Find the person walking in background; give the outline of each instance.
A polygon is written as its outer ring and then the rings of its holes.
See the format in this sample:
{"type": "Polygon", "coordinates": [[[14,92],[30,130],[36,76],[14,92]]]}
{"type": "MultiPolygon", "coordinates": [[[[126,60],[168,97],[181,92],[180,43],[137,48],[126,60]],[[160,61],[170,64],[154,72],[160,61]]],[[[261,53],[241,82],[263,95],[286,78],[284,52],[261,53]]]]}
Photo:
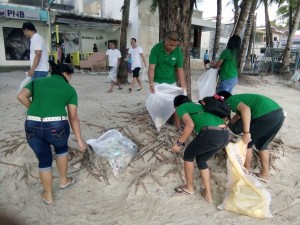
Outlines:
{"type": "Polygon", "coordinates": [[[225,121],[221,118],[213,114],[205,112],[202,105],[191,102],[187,96],[181,95],[174,98],[174,106],[179,116],[182,120],[184,124],[184,128],[182,133],[172,147],[172,151],[176,153],[181,151],[181,149],[185,144],[189,137],[195,130],[198,134],[185,149],[184,154],[184,169],[186,184],[175,188],[176,193],[183,193],[189,195],[194,195],[193,177],[194,169],[194,161],[195,159],[200,172],[200,176],[204,187],[201,187],[201,194],[209,204],[213,201],[211,192],[210,173],[207,163],[208,159],[210,158],[229,143],[229,130],[225,124],[225,121]]]}
{"type": "MultiPolygon", "coordinates": [[[[149,58],[149,65],[148,74],[150,90],[151,93],[155,93],[155,84],[166,83],[172,85],[177,86],[176,81],[176,76],[177,76],[180,86],[187,92],[186,85],[185,76],[183,68],[183,63],[184,63],[182,50],[178,47],[180,42],[180,34],[176,31],[171,31],[166,33],[166,36],[163,41],[156,44],[151,50],[149,58]]],[[[179,131],[181,130],[180,120],[178,116],[175,111],[174,116],[175,128],[179,131]]]]}
{"type": "Polygon", "coordinates": [[[209,69],[210,65],[210,57],[207,49],[204,55],[204,65],[205,69],[209,69]]]}
{"type": "Polygon", "coordinates": [[[93,52],[98,52],[98,48],[96,43],[94,43],[93,52]]]}
{"type": "Polygon", "coordinates": [[[60,44],[58,42],[57,44],[57,63],[62,63],[62,49],[60,44]]]}
{"type": "Polygon", "coordinates": [[[233,89],[238,82],[238,69],[239,65],[238,61],[240,57],[241,38],[237,35],[233,35],[229,40],[226,48],[221,54],[218,61],[213,65],[212,64],[212,68],[220,68],[219,72],[220,80],[219,87],[218,85],[217,91],[227,91],[232,94],[233,89]]]}
{"type": "Polygon", "coordinates": [[[116,49],[115,43],[112,41],[110,42],[109,43],[109,48],[106,52],[109,64],[109,78],[111,85],[110,89],[106,92],[110,93],[113,92],[113,88],[115,85],[119,85],[118,90],[121,90],[122,88],[118,80],[117,75],[117,71],[120,64],[121,56],[120,50],[116,49]]]}
{"type": "Polygon", "coordinates": [[[229,128],[236,134],[243,133],[242,139],[244,143],[248,144],[247,154],[246,155],[245,168],[249,170],[251,169],[252,153],[252,147],[255,146],[258,151],[258,155],[261,163],[261,171],[256,174],[259,179],[265,182],[268,182],[270,178],[269,166],[269,153],[267,149],[269,144],[274,138],[282,126],[285,118],[283,111],[279,104],[274,101],[273,100],[262,95],[245,93],[246,94],[238,94],[232,95],[226,91],[221,91],[216,94],[222,96],[229,105],[232,111],[236,113],[230,121],[229,128]]]}
{"type": "Polygon", "coordinates": [[[23,32],[26,37],[30,39],[30,59],[31,67],[29,71],[27,72],[28,76],[32,77],[32,80],[43,77],[47,77],[49,69],[48,58],[48,52],[45,43],[44,39],[38,34],[36,29],[34,25],[30,22],[24,22],[22,28],[23,32]]]}
{"type": "Polygon", "coordinates": [[[131,59],[131,67],[133,78],[131,85],[132,86],[128,89],[128,93],[132,91],[134,87],[136,82],[138,83],[139,87],[140,88],[136,90],[139,91],[143,90],[142,82],[141,81],[139,77],[139,73],[142,67],[142,65],[141,58],[144,64],[144,67],[146,67],[146,62],[145,58],[143,54],[143,51],[141,47],[137,45],[136,40],[135,38],[131,38],[131,46],[129,49],[128,54],[128,58],[131,59]]]}
{"type": "Polygon", "coordinates": [[[64,189],[75,183],[75,179],[71,177],[67,177],[68,163],[68,141],[70,133],[70,123],[76,139],[78,143],[79,151],[86,151],[86,146],[81,134],[80,123],[77,112],[78,100],[77,94],[75,90],[69,83],[74,69],[66,64],[60,64],[56,65],[52,60],[51,63],[52,72],[50,77],[35,80],[26,85],[17,97],[20,102],[28,109],[27,114],[27,118],[25,122],[25,129],[27,142],[34,152],[38,159],[39,174],[44,190],[42,194],[42,199],[47,206],[53,203],[52,182],[53,182],[52,165],[53,158],[51,149],[51,145],[53,146],[56,154],[56,162],[60,177],[60,188],[64,189]],[[69,121],[66,119],[68,114],[69,121]]]}
{"type": "Polygon", "coordinates": [[[127,49],[127,55],[126,59],[127,65],[127,75],[128,77],[132,75],[131,66],[132,60],[130,56],[129,58],[129,52],[128,54],[129,49],[127,49]]]}

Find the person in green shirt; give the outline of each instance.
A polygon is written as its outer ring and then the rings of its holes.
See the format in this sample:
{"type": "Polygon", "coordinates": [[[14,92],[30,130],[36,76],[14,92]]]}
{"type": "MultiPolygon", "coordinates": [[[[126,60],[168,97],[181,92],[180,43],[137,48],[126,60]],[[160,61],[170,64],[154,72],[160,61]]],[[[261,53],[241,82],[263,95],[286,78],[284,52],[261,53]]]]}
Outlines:
{"type": "Polygon", "coordinates": [[[248,144],[245,166],[246,169],[250,170],[252,158],[252,147],[255,146],[258,151],[258,155],[261,163],[261,169],[260,173],[256,173],[257,176],[261,181],[268,182],[270,178],[269,165],[269,153],[267,149],[269,144],[274,138],[282,126],[285,118],[283,111],[279,104],[267,97],[257,94],[248,94],[250,93],[232,95],[226,91],[217,92],[217,95],[222,96],[229,105],[232,111],[236,113],[231,120],[229,127],[236,134],[243,133],[242,139],[244,143],[248,144]]]}
{"type": "Polygon", "coordinates": [[[220,68],[219,73],[220,82],[217,91],[224,91],[222,90],[232,93],[234,86],[237,84],[238,80],[237,78],[238,74],[238,69],[239,65],[238,61],[240,56],[241,38],[237,35],[233,35],[229,40],[227,44],[227,46],[225,50],[223,50],[219,59],[212,67],[217,69],[220,68]]]}
{"type": "MultiPolygon", "coordinates": [[[[176,75],[179,82],[180,87],[182,87],[187,92],[185,76],[183,68],[183,63],[184,63],[182,50],[178,47],[180,42],[180,34],[176,31],[168,31],[163,41],[156,44],[151,50],[149,58],[148,79],[149,79],[150,93],[155,93],[155,84],[159,84],[166,83],[172,85],[176,85],[177,87],[176,80],[176,75]]],[[[181,130],[180,121],[175,112],[174,114],[175,125],[177,130],[181,130]]]]}
{"type": "Polygon", "coordinates": [[[79,148],[82,152],[86,150],[86,145],[82,137],[80,127],[80,122],[77,113],[77,107],[78,103],[76,91],[69,83],[73,69],[66,64],[56,64],[51,61],[52,71],[52,75],[49,77],[38,79],[31,82],[24,87],[17,97],[20,102],[28,109],[25,124],[26,138],[29,145],[32,149],[37,157],[39,162],[39,174],[44,190],[42,198],[45,204],[49,205],[53,203],[52,183],[53,179],[52,170],[52,164],[53,158],[52,156],[51,145],[53,146],[56,154],[56,162],[60,176],[60,188],[63,189],[75,183],[75,179],[71,177],[67,177],[68,161],[68,140],[70,133],[69,121],[77,140],[79,148]],[[69,122],[68,121],[66,115],[68,114],[69,122]]]}
{"type": "Polygon", "coordinates": [[[195,160],[200,171],[200,175],[204,188],[201,188],[201,194],[207,202],[211,203],[213,199],[212,198],[209,169],[206,161],[221,149],[225,147],[229,142],[229,132],[224,120],[216,115],[210,113],[204,112],[203,105],[192,103],[187,96],[179,95],[174,100],[174,105],[179,116],[185,125],[182,133],[172,147],[172,151],[176,153],[181,151],[181,149],[194,130],[198,134],[185,149],[184,154],[184,168],[186,184],[175,188],[176,192],[190,195],[194,195],[193,177],[194,167],[194,160],[195,160]]]}

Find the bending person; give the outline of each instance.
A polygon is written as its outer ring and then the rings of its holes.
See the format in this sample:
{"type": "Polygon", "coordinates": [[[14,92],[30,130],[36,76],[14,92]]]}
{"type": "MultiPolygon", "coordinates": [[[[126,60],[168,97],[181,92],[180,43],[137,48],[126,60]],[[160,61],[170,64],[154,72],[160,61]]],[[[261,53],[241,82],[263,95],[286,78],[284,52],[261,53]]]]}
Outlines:
{"type": "Polygon", "coordinates": [[[252,158],[252,147],[255,146],[258,151],[258,155],[261,163],[261,172],[256,174],[263,182],[268,182],[270,178],[269,165],[269,153],[267,149],[269,144],[274,138],[282,126],[284,121],[284,115],[281,106],[271,99],[261,95],[255,94],[240,94],[232,95],[228,92],[222,91],[217,94],[224,97],[225,101],[229,104],[232,111],[236,113],[232,119],[229,126],[232,131],[237,134],[243,133],[242,139],[244,143],[248,144],[247,154],[246,155],[245,168],[250,170],[252,158]]]}
{"type": "Polygon", "coordinates": [[[53,159],[51,149],[51,145],[53,146],[57,157],[56,162],[60,175],[60,188],[63,189],[74,183],[75,179],[71,177],[67,177],[68,161],[68,140],[70,133],[70,127],[66,116],[68,111],[69,121],[78,143],[79,149],[82,152],[86,150],[86,145],[82,137],[80,127],[80,122],[77,113],[77,107],[78,103],[77,94],[75,90],[69,83],[73,69],[66,64],[59,64],[57,65],[52,62],[52,75],[49,77],[35,80],[26,85],[19,94],[17,98],[24,106],[28,108],[25,124],[26,138],[29,145],[32,149],[37,157],[39,162],[39,174],[44,190],[42,197],[44,203],[48,205],[53,203],[52,184],[53,179],[52,170],[52,163],[53,159]]]}
{"type": "Polygon", "coordinates": [[[186,141],[193,131],[197,132],[198,134],[186,148],[184,152],[184,168],[186,183],[185,185],[175,188],[176,192],[190,195],[194,195],[193,177],[194,169],[194,162],[195,158],[198,167],[200,171],[200,175],[204,188],[201,189],[201,194],[207,202],[212,203],[212,198],[209,168],[206,161],[221,149],[227,145],[229,141],[229,132],[224,120],[217,116],[203,111],[203,106],[201,105],[190,102],[189,98],[183,95],[179,95],[174,100],[174,105],[179,116],[182,120],[184,124],[184,128],[182,133],[172,148],[172,152],[179,152],[186,141]]]}

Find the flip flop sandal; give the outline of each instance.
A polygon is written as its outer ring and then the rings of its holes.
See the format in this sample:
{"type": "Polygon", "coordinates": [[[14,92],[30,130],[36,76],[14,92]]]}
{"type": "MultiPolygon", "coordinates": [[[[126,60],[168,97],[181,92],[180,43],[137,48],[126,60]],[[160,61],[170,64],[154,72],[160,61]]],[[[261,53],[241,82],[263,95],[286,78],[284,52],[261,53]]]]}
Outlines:
{"type": "Polygon", "coordinates": [[[194,196],[194,193],[192,192],[190,192],[186,190],[181,186],[176,188],[175,187],[175,192],[180,193],[186,194],[190,196],[194,196]]]}
{"type": "Polygon", "coordinates": [[[46,205],[50,205],[54,202],[52,201],[53,202],[48,202],[44,197],[44,195],[45,191],[44,190],[41,196],[43,201],[46,205]]]}
{"type": "Polygon", "coordinates": [[[60,189],[64,189],[70,186],[76,182],[75,178],[71,177],[70,178],[70,182],[65,185],[61,186],[60,185],[60,189]]]}

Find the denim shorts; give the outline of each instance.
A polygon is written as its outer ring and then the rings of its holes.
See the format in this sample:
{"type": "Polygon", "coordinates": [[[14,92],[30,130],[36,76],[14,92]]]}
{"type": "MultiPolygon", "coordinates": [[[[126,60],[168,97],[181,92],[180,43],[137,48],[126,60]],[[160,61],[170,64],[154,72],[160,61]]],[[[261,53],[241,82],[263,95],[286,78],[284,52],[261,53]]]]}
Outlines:
{"type": "Polygon", "coordinates": [[[232,79],[226,80],[221,80],[217,89],[218,89],[217,92],[222,91],[226,91],[230,93],[232,93],[233,89],[238,82],[238,78],[237,77],[232,79]]]}
{"type": "Polygon", "coordinates": [[[35,71],[33,76],[32,79],[33,80],[40,78],[47,77],[48,73],[47,71],[35,71]]]}
{"type": "Polygon", "coordinates": [[[56,153],[58,157],[66,156],[68,151],[68,146],[67,144],[70,133],[70,128],[68,120],[49,122],[40,122],[36,121],[26,120],[25,125],[26,138],[29,145],[32,149],[37,157],[39,162],[39,170],[47,170],[51,169],[52,165],[53,158],[52,156],[51,145],[53,146],[56,153]]]}

